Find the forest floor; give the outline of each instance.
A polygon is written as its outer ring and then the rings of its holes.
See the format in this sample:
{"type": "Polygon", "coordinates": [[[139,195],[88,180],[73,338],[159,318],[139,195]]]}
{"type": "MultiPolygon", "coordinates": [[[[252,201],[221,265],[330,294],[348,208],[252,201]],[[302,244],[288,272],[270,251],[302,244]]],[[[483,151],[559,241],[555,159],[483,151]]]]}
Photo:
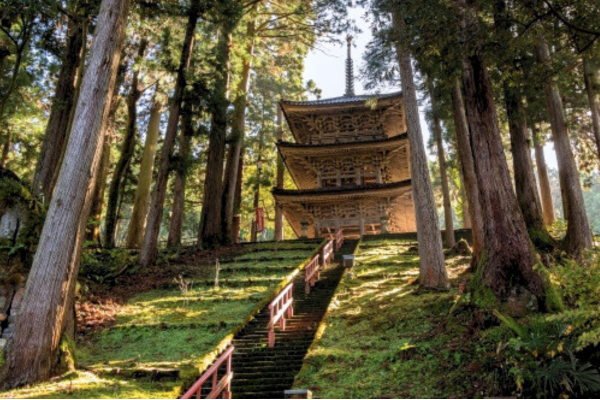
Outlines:
{"type": "MultiPolygon", "coordinates": [[[[485,309],[470,298],[467,286],[474,274],[468,271],[470,256],[448,255],[446,261],[451,287],[446,291],[423,291],[416,283],[419,267],[415,238],[371,237],[360,241],[355,269],[342,278],[293,387],[311,389],[317,398],[377,398],[592,397],[600,397],[600,290],[600,250],[592,250],[576,262],[566,259],[560,251],[545,256],[549,261],[548,275],[566,304],[563,312],[551,314],[532,312],[515,320],[492,309],[485,309]]],[[[47,383],[0,394],[9,398],[176,398],[183,392],[181,371],[197,370],[198,364],[279,283],[311,254],[318,243],[287,242],[283,244],[263,244],[231,247],[212,254],[188,250],[176,256],[164,256],[159,265],[148,270],[129,269],[111,284],[95,285],[85,278],[82,282],[83,294],[78,307],[78,369],[47,383]],[[219,288],[215,288],[215,260],[217,256],[221,261],[219,288]]],[[[87,262],[84,276],[97,275],[92,267],[107,264],[87,262]]]]}
{"type": "MultiPolygon", "coordinates": [[[[419,272],[418,256],[411,241],[363,240],[358,250],[353,276],[344,276],[334,296],[317,337],[306,357],[301,371],[294,384],[294,388],[312,390],[314,398],[436,398],[535,397],[576,396],[600,390],[598,368],[600,361],[596,357],[593,368],[588,362],[590,353],[576,344],[578,338],[574,331],[580,331],[575,323],[555,320],[569,314],[552,315],[534,314],[517,322],[507,317],[508,326],[490,313],[469,305],[462,293],[474,273],[468,272],[470,257],[447,256],[446,261],[451,287],[447,292],[421,290],[415,283],[419,272]],[[521,339],[508,324],[523,333],[521,339]]],[[[591,331],[600,329],[600,320],[585,327],[591,331]]],[[[588,305],[589,310],[598,310],[597,305],[588,305]]],[[[561,272],[559,267],[554,277],[558,278],[561,272]]],[[[573,312],[583,312],[583,307],[573,312]]]]}
{"type": "Polygon", "coordinates": [[[165,257],[159,265],[148,270],[135,271],[118,279],[115,285],[92,285],[78,305],[77,369],[49,382],[0,394],[3,398],[176,398],[181,395],[182,385],[179,375],[181,371],[194,371],[194,367],[224,338],[235,328],[266,295],[312,253],[319,243],[288,242],[283,244],[265,244],[238,246],[221,250],[217,253],[200,253],[192,250],[184,251],[178,256],[165,257]],[[220,257],[219,287],[215,288],[215,260],[220,257]]]}

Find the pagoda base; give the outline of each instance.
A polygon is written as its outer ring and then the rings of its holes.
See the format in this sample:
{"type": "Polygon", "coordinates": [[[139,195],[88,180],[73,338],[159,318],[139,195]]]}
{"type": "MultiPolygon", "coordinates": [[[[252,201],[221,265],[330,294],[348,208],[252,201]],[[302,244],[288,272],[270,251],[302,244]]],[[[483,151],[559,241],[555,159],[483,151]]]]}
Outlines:
{"type": "Polygon", "coordinates": [[[311,238],[327,236],[333,234],[339,229],[344,229],[344,237],[357,238],[366,235],[376,235],[386,233],[393,233],[416,232],[416,224],[410,179],[399,183],[380,185],[359,186],[346,188],[335,188],[312,190],[273,190],[277,205],[282,208],[284,215],[298,237],[305,236],[311,238]]]}

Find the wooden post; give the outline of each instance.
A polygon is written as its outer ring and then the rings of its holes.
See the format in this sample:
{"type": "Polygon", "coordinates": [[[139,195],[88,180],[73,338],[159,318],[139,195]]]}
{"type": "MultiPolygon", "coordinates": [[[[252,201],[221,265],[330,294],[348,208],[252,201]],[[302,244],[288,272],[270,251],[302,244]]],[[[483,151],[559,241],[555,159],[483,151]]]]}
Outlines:
{"type": "Polygon", "coordinates": [[[359,227],[360,235],[361,239],[363,237],[365,233],[364,222],[364,218],[360,218],[359,223],[359,227]]]}

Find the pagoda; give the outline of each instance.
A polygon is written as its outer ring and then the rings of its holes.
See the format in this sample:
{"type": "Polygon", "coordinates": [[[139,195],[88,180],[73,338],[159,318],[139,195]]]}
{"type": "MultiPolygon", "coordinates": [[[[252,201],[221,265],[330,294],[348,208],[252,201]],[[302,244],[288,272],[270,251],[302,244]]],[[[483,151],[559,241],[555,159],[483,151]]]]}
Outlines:
{"type": "Polygon", "coordinates": [[[379,95],[355,95],[353,85],[353,64],[351,56],[351,39],[348,37],[348,56],[346,62],[346,93],[341,97],[311,101],[281,101],[280,105],[295,142],[279,141],[276,146],[297,187],[296,190],[273,189],[277,207],[281,207],[284,215],[297,235],[304,237],[322,237],[343,229],[345,237],[360,237],[369,234],[416,232],[416,223],[412,196],[409,149],[402,96],[401,92],[379,95]]]}

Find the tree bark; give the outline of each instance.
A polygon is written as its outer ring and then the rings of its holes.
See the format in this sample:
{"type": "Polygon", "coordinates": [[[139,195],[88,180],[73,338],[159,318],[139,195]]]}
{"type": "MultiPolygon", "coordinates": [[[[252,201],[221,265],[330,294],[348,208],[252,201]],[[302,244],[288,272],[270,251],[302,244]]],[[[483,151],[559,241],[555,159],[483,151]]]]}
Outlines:
{"type": "MultiPolygon", "coordinates": [[[[88,228],[87,240],[95,242],[100,246],[102,245],[101,241],[100,228],[101,219],[104,202],[104,197],[106,185],[106,181],[110,164],[111,135],[107,129],[104,129],[103,145],[101,159],[98,169],[98,175],[93,193],[93,200],[91,208],[90,217],[91,224],[88,228]]],[[[110,121],[111,118],[110,113],[107,119],[110,121]]]]}
{"type": "Polygon", "coordinates": [[[88,66],[84,76],[71,133],[56,187],[56,191],[51,201],[27,282],[20,312],[17,317],[15,331],[5,349],[6,361],[0,372],[0,380],[4,389],[39,382],[50,378],[56,363],[67,317],[71,309],[84,233],[91,204],[91,200],[102,148],[102,129],[107,116],[126,24],[129,2],[125,0],[103,0],[98,18],[95,37],[88,60],[88,66]]]}
{"type": "Polygon", "coordinates": [[[600,106],[595,91],[596,83],[595,72],[591,65],[587,55],[583,54],[583,68],[585,88],[590,106],[592,127],[597,149],[599,159],[600,161],[600,106]]]}
{"type": "Polygon", "coordinates": [[[109,248],[114,248],[116,239],[116,228],[118,216],[119,200],[128,165],[129,165],[134,154],[135,145],[137,137],[137,103],[141,96],[141,92],[139,88],[139,70],[135,65],[143,58],[147,44],[146,40],[142,39],[138,51],[137,57],[134,63],[134,70],[131,83],[131,88],[126,100],[127,110],[127,124],[119,158],[115,167],[109,188],[104,235],[104,247],[109,248]]]}
{"type": "Polygon", "coordinates": [[[155,261],[160,227],[168,181],[170,159],[176,138],[184,90],[186,85],[186,74],[189,67],[194,40],[194,34],[198,18],[198,1],[193,1],[189,15],[186,30],[174,92],[171,101],[170,109],[165,138],[161,152],[156,183],[153,191],[151,204],[148,212],[143,244],[140,254],[140,265],[149,266],[155,261]]]}
{"type": "Polygon", "coordinates": [[[433,117],[433,132],[436,143],[437,149],[442,191],[445,222],[445,245],[450,248],[454,247],[456,243],[455,239],[453,223],[453,211],[451,203],[447,171],[447,166],[445,158],[445,153],[443,145],[442,130],[437,108],[433,84],[429,76],[427,79],[428,92],[429,91],[433,117]]]}
{"type": "Polygon", "coordinates": [[[140,248],[143,240],[143,236],[146,223],[146,216],[149,204],[153,170],[157,144],[160,131],[160,125],[161,111],[163,106],[157,98],[157,94],[155,92],[151,108],[145,143],[142,155],[138,180],[128,231],[126,245],[127,248],[140,248]]]}
{"type": "Polygon", "coordinates": [[[483,220],[484,250],[483,262],[480,271],[481,283],[490,288],[500,300],[506,300],[512,289],[521,285],[544,301],[545,292],[542,278],[533,268],[537,261],[524,220],[519,210],[517,200],[514,194],[498,126],[497,117],[489,78],[484,60],[480,54],[476,53],[466,58],[463,67],[463,80],[465,91],[465,103],[471,135],[472,150],[483,220]]]}
{"type": "Polygon", "coordinates": [[[461,187],[460,188],[460,193],[462,212],[462,223],[464,229],[471,229],[472,227],[468,202],[467,197],[464,180],[463,168],[459,160],[459,171],[461,187]]]}
{"type": "Polygon", "coordinates": [[[222,221],[223,169],[223,163],[225,152],[225,147],[227,123],[227,93],[229,74],[229,64],[231,37],[235,24],[231,21],[226,21],[220,26],[216,52],[217,52],[217,65],[215,69],[219,75],[216,80],[211,107],[211,124],[209,138],[209,145],[207,153],[207,163],[204,188],[204,193],[200,227],[198,238],[198,244],[204,248],[214,248],[223,242],[222,221]]]}
{"type": "MultiPolygon", "coordinates": [[[[592,244],[591,230],[585,208],[578,171],[571,147],[562,101],[557,84],[553,79],[547,79],[544,84],[544,90],[546,101],[546,105],[553,136],[559,169],[559,178],[565,206],[565,218],[568,222],[566,235],[561,245],[568,254],[576,255],[585,249],[591,248],[592,244]]],[[[549,64],[550,56],[548,47],[543,37],[536,45],[536,53],[539,63],[549,64]]]]}
{"type": "Polygon", "coordinates": [[[247,30],[246,35],[249,41],[243,63],[240,81],[237,88],[237,96],[234,102],[234,108],[232,120],[232,129],[230,142],[223,185],[223,197],[222,202],[223,206],[222,219],[223,243],[230,243],[234,241],[233,232],[235,189],[237,185],[237,173],[241,150],[245,135],[245,114],[247,103],[254,46],[255,22],[250,20],[247,25],[247,30]]]}
{"type": "Polygon", "coordinates": [[[67,40],[63,55],[61,67],[56,85],[55,93],[38,160],[32,186],[35,194],[44,196],[44,202],[48,204],[52,196],[54,177],[59,166],[67,139],[69,121],[76,99],[75,79],[81,63],[81,56],[82,46],[85,46],[83,22],[69,17],[67,32],[67,40]]]}
{"type": "Polygon", "coordinates": [[[245,148],[243,146],[240,153],[240,159],[238,165],[235,193],[234,204],[234,215],[233,228],[234,242],[239,244],[240,240],[241,218],[242,187],[244,167],[245,148]]]}
{"type": "Polygon", "coordinates": [[[542,207],[538,195],[531,157],[531,149],[528,134],[524,107],[522,99],[516,88],[510,87],[508,83],[504,83],[504,94],[510,134],[515,184],[517,200],[531,239],[535,246],[542,249],[549,250],[554,249],[554,241],[548,232],[545,226],[542,207]]]}
{"type": "Polygon", "coordinates": [[[457,77],[454,82],[451,93],[454,120],[456,133],[457,151],[459,157],[462,170],[463,181],[468,201],[468,208],[472,230],[472,257],[471,268],[476,269],[480,262],[483,248],[483,220],[476,174],[469,129],[460,82],[457,77]]]}
{"type": "MultiPolygon", "coordinates": [[[[420,262],[420,272],[419,281],[422,286],[447,288],[448,281],[437,214],[420,124],[417,99],[410,56],[409,52],[398,39],[395,45],[399,66],[405,109],[407,132],[409,138],[412,191],[415,208],[417,229],[418,247],[420,262]]],[[[392,16],[394,28],[400,32],[404,31],[404,22],[397,11],[392,16]]]]}
{"type": "Polygon", "coordinates": [[[181,119],[181,124],[179,150],[179,156],[180,160],[179,167],[176,172],[175,181],[173,191],[173,204],[167,246],[177,248],[181,245],[182,231],[184,216],[185,192],[186,182],[188,171],[189,147],[189,143],[193,128],[189,112],[184,112],[181,119]]]}
{"type": "MultiPolygon", "coordinates": [[[[275,209],[274,237],[275,241],[280,241],[284,240],[283,225],[283,212],[280,205],[276,204],[275,209]]],[[[283,189],[284,185],[284,163],[281,154],[277,153],[276,185],[277,189],[283,189]]],[[[276,123],[277,125],[276,138],[277,142],[283,141],[283,119],[281,107],[278,104],[277,111],[277,119],[276,123]]]]}
{"type": "Polygon", "coordinates": [[[555,214],[547,165],[545,159],[543,147],[535,124],[532,124],[531,129],[533,138],[538,178],[540,188],[544,219],[546,225],[551,226],[555,221],[555,214]]]}

